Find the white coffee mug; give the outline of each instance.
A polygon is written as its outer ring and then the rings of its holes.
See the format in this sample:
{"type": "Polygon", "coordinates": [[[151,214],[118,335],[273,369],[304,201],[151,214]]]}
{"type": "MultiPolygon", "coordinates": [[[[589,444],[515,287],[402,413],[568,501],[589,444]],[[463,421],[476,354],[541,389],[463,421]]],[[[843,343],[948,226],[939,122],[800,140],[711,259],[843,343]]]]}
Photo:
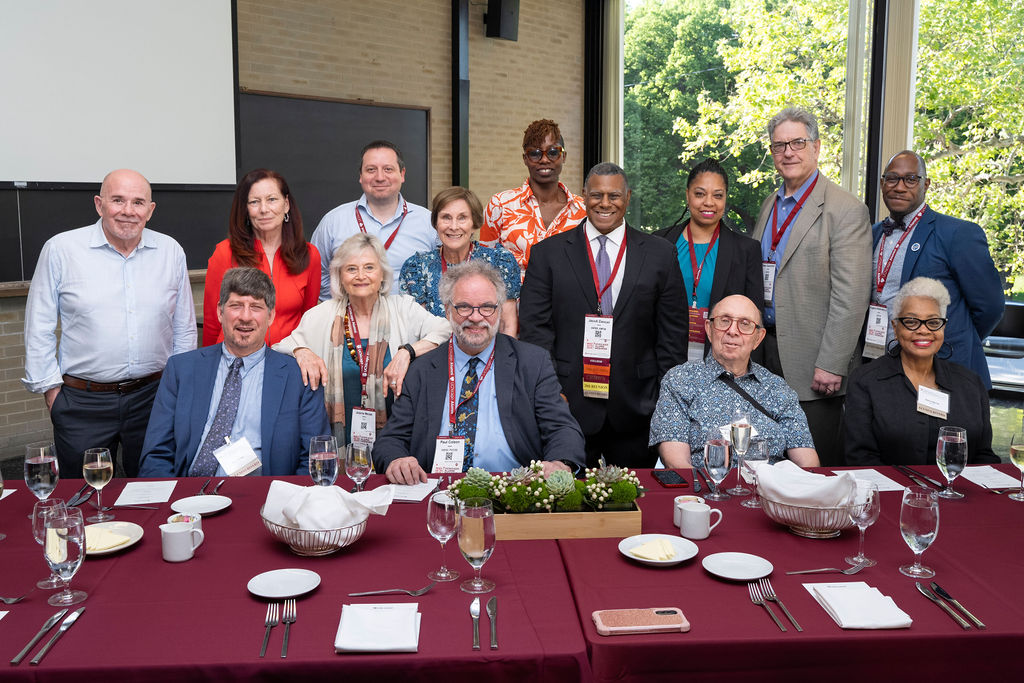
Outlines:
{"type": "Polygon", "coordinates": [[[177,522],[160,525],[162,544],[162,555],[164,560],[170,562],[183,562],[192,558],[195,550],[204,541],[204,534],[202,530],[192,528],[191,524],[184,522],[177,522]]]}
{"type": "Polygon", "coordinates": [[[694,495],[681,495],[674,498],[673,519],[674,526],[679,527],[681,524],[681,520],[682,506],[687,503],[694,502],[701,503],[705,502],[704,498],[694,495]]]}
{"type": "Polygon", "coordinates": [[[692,540],[699,540],[707,538],[711,532],[722,520],[722,512],[703,503],[690,502],[682,505],[680,531],[681,535],[692,540]],[[714,524],[710,524],[711,513],[718,513],[718,518],[714,524]]]}

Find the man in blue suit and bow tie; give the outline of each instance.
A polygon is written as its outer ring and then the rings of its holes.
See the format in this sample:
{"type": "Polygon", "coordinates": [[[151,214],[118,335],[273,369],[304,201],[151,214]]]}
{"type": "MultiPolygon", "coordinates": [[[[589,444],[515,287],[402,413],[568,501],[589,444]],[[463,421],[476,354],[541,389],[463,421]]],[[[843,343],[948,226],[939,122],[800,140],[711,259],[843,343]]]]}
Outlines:
{"type": "Polygon", "coordinates": [[[233,268],[224,275],[216,314],[224,330],[224,343],[170,357],[157,392],[144,443],[140,471],[142,477],[222,476],[247,471],[276,476],[308,473],[308,446],[311,436],[330,433],[322,387],[313,392],[303,384],[298,364],[289,356],[270,350],[265,343],[266,333],[274,318],[275,292],[269,276],[254,268],[233,268]],[[252,454],[240,442],[231,450],[236,459],[227,461],[225,451],[217,452],[229,442],[239,442],[244,436],[252,454]]]}

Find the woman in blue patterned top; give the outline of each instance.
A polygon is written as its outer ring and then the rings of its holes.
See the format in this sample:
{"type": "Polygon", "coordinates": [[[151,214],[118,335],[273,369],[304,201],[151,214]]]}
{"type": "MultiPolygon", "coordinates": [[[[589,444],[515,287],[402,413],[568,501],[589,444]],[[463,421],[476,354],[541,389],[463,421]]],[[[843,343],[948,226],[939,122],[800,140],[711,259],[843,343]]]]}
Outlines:
{"type": "Polygon", "coordinates": [[[433,200],[431,221],[437,232],[441,245],[439,249],[418,253],[407,259],[401,270],[400,279],[400,292],[411,296],[432,314],[443,317],[445,313],[438,292],[438,286],[442,275],[448,266],[472,259],[485,260],[500,272],[507,288],[508,298],[502,311],[500,331],[513,336],[517,334],[518,322],[517,303],[521,286],[519,266],[511,252],[500,246],[486,247],[472,240],[473,233],[483,224],[483,211],[479,199],[469,190],[456,186],[440,191],[433,200]]]}

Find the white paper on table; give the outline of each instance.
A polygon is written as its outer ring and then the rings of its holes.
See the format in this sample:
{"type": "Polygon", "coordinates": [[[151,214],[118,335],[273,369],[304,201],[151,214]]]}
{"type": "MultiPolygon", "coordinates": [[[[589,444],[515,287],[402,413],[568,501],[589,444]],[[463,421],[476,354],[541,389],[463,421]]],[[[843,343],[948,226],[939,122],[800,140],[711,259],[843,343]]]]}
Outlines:
{"type": "Polygon", "coordinates": [[[876,484],[880,492],[885,491],[903,491],[905,487],[892,479],[873,469],[840,470],[834,469],[833,472],[837,473],[843,471],[851,472],[856,479],[876,484]]]}
{"type": "Polygon", "coordinates": [[[9,612],[7,611],[0,611],[0,620],[2,620],[9,612]]]}
{"type": "Polygon", "coordinates": [[[336,652],[417,652],[421,616],[418,610],[418,603],[385,603],[381,604],[344,604],[335,642],[336,652]]]}
{"type": "Polygon", "coordinates": [[[1,494],[0,492],[0,500],[2,500],[15,492],[18,489],[9,489],[5,488],[1,494]]]}
{"type": "Polygon", "coordinates": [[[159,481],[131,482],[127,483],[113,506],[148,504],[168,502],[175,488],[176,481],[159,481]]]}
{"type": "Polygon", "coordinates": [[[965,467],[961,474],[961,477],[979,486],[990,489],[995,488],[1020,487],[1020,479],[1007,474],[996,469],[989,465],[982,465],[980,466],[971,466],[965,467]]]}
{"type": "Polygon", "coordinates": [[[405,485],[391,484],[394,491],[393,502],[419,502],[423,500],[437,488],[439,483],[439,479],[428,479],[427,483],[420,483],[412,485],[405,485]]]}
{"type": "Polygon", "coordinates": [[[894,601],[863,581],[802,584],[842,629],[878,629],[909,628],[912,624],[912,619],[896,605],[894,601]]]}

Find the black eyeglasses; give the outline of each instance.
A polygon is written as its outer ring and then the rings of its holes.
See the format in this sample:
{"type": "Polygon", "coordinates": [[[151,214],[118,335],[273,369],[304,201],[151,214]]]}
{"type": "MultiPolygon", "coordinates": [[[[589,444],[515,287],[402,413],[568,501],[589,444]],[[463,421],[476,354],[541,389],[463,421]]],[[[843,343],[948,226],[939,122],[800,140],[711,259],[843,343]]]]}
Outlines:
{"type": "Polygon", "coordinates": [[[485,304],[477,306],[473,306],[466,304],[454,304],[453,307],[456,312],[462,317],[469,317],[474,311],[478,311],[485,318],[489,317],[495,313],[498,308],[497,304],[485,304]]]}
{"type": "Polygon", "coordinates": [[[807,144],[813,140],[805,138],[799,138],[787,141],[772,142],[769,147],[773,154],[783,154],[788,146],[794,151],[801,151],[806,148],[807,144]]]}
{"type": "Polygon", "coordinates": [[[560,146],[553,146],[545,150],[537,148],[531,149],[525,151],[526,156],[531,160],[535,162],[540,161],[545,154],[549,160],[554,161],[558,160],[565,152],[564,148],[560,146]]]}
{"type": "Polygon", "coordinates": [[[930,331],[937,331],[947,324],[947,318],[931,318],[924,320],[914,317],[900,317],[895,319],[900,322],[902,326],[908,330],[913,331],[919,329],[922,324],[930,331]]]}
{"type": "Polygon", "coordinates": [[[915,174],[901,175],[893,173],[889,173],[882,176],[882,181],[886,187],[896,187],[901,180],[907,188],[915,188],[923,178],[923,176],[915,174]]]}
{"type": "Polygon", "coordinates": [[[735,322],[740,333],[744,335],[751,335],[761,326],[753,321],[745,318],[735,318],[728,316],[717,316],[708,318],[716,330],[723,332],[728,331],[735,322]]]}

